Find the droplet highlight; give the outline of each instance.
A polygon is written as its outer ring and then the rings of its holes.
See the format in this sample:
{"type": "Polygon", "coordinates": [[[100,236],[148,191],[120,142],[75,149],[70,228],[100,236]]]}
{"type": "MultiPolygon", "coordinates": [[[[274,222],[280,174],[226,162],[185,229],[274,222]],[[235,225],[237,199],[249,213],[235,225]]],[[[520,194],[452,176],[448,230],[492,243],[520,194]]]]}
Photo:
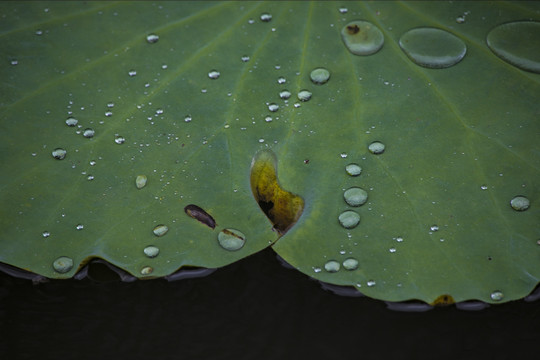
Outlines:
{"type": "Polygon", "coordinates": [[[221,247],[226,250],[231,251],[236,251],[240,249],[244,246],[246,240],[245,235],[241,232],[237,230],[233,229],[223,229],[218,235],[218,242],[221,247]]]}
{"type": "Polygon", "coordinates": [[[298,93],[298,99],[301,101],[305,102],[310,100],[312,96],[312,94],[310,91],[306,90],[303,90],[298,93]]]}
{"type": "Polygon", "coordinates": [[[153,272],[153,268],[149,266],[146,266],[141,269],[141,275],[148,275],[152,273],[153,272]]]}
{"type": "Polygon", "coordinates": [[[88,128],[83,131],[83,136],[86,138],[91,138],[95,135],[95,131],[93,129],[89,128],[88,128]]]}
{"type": "Polygon", "coordinates": [[[77,125],[78,124],[78,120],[72,117],[70,117],[66,119],[66,122],[65,120],[67,126],[73,127],[77,125]]]}
{"type": "Polygon", "coordinates": [[[147,42],[152,44],[158,42],[159,40],[159,36],[155,34],[148,34],[146,38],[147,42]]]}
{"type": "Polygon", "coordinates": [[[353,21],[344,26],[341,32],[342,39],[345,45],[350,52],[356,55],[360,55],[364,56],[373,54],[379,51],[382,47],[384,43],[384,37],[380,29],[370,22],[364,21],[353,21]]]}
{"type": "Polygon", "coordinates": [[[349,258],[345,260],[344,260],[342,264],[345,269],[351,271],[357,269],[359,264],[358,260],[357,260],[354,258],[349,258]]]}
{"type": "Polygon", "coordinates": [[[216,70],[213,70],[208,73],[208,77],[211,79],[218,79],[220,76],[220,72],[216,70]]]}
{"type": "Polygon", "coordinates": [[[497,290],[490,294],[490,298],[495,301],[500,301],[504,298],[504,294],[501,291],[497,290]]]}

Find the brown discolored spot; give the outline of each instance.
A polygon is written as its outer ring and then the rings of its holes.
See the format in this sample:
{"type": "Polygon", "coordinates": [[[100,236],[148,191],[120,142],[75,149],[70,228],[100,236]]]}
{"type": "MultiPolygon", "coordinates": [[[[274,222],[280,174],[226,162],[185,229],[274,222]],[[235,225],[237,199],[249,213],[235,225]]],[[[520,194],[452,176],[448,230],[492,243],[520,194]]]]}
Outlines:
{"type": "Polygon", "coordinates": [[[347,26],[347,30],[348,34],[352,35],[357,34],[360,30],[359,26],[355,24],[353,25],[351,25],[347,26]]]}
{"type": "Polygon", "coordinates": [[[435,301],[430,305],[437,306],[445,306],[450,305],[455,303],[455,302],[451,295],[445,294],[444,294],[435,299],[435,301]]]}
{"type": "Polygon", "coordinates": [[[208,226],[213,229],[215,228],[216,224],[216,223],[212,216],[209,214],[204,210],[198,206],[197,205],[189,204],[191,205],[187,205],[184,209],[186,213],[187,214],[191,217],[208,226]]]}

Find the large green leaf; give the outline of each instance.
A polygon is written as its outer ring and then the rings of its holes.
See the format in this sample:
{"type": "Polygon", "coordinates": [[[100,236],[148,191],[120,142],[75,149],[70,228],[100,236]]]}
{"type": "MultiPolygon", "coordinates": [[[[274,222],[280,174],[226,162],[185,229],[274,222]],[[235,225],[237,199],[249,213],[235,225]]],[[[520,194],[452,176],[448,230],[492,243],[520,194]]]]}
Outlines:
{"type": "MultiPolygon", "coordinates": [[[[70,277],[91,258],[100,257],[138,277],[165,276],[184,266],[221,267],[269,246],[298,270],[327,283],[356,287],[370,297],[393,301],[420,299],[427,302],[478,299],[493,303],[525,297],[537,284],[540,276],[540,220],[538,179],[540,171],[540,77],[501,60],[484,41],[491,28],[510,21],[540,18],[538,3],[346,2],[347,12],[334,2],[145,2],[31,3],[1,2],[1,152],[3,166],[0,261],[52,278],[70,277]],[[275,153],[280,186],[304,199],[304,211],[296,224],[280,238],[253,197],[250,181],[251,160],[263,149],[275,153]],[[457,36],[468,48],[463,60],[448,68],[432,69],[417,65],[400,49],[399,38],[416,27],[435,27],[457,36]],[[353,55],[341,39],[342,28],[352,20],[366,20],[382,31],[385,41],[381,50],[369,56],[353,55]],[[235,252],[219,246],[218,234],[225,229],[240,230],[245,237],[245,245],[235,252]],[[359,186],[368,192],[367,204],[351,208],[344,200],[344,190],[359,186]],[[214,229],[183,212],[190,203],[203,209],[218,223],[214,229]],[[362,217],[359,226],[346,230],[337,219],[344,210],[354,210],[362,217]],[[321,86],[310,81],[310,72],[318,66],[330,70],[330,80],[321,86]],[[518,195],[527,196],[531,205],[525,212],[512,209],[509,200],[518,195]],[[374,140],[386,144],[385,153],[376,156],[367,150],[374,140]],[[348,176],[344,166],[355,162],[364,169],[359,177],[348,176]],[[295,98],[303,88],[312,92],[312,99],[302,103],[295,98]],[[160,249],[159,255],[150,259],[143,251],[150,244],[160,249]],[[348,257],[359,261],[356,270],[346,270],[342,264],[348,257]],[[57,272],[66,259],[53,264],[62,255],[73,260],[74,266],[57,272]],[[68,150],[64,160],[54,159],[50,153],[57,148],[68,150]],[[139,190],[134,183],[138,174],[147,176],[148,184],[139,190]],[[170,231],[157,238],[151,230],[164,223],[170,231]],[[335,273],[324,269],[330,259],[341,265],[335,273]],[[280,99],[279,92],[287,88],[293,95],[289,100],[280,99]],[[65,122],[70,115],[78,120],[78,127],[68,127],[65,122]],[[87,127],[96,131],[91,139],[80,134],[87,127]],[[149,34],[159,35],[159,42],[146,41],[149,34]],[[261,21],[262,13],[272,14],[271,21],[261,21]],[[280,106],[277,112],[269,112],[271,102],[280,106]]],[[[539,42],[527,38],[534,61],[539,42]]]]}

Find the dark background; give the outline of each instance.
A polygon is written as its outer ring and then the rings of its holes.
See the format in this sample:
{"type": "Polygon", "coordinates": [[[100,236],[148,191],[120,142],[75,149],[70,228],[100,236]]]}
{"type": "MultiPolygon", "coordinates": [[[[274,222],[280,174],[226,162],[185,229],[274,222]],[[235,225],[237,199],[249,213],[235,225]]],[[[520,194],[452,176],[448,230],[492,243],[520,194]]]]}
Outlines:
{"type": "Polygon", "coordinates": [[[540,345],[540,303],[519,301],[490,307],[481,311],[466,311],[450,306],[419,313],[389,311],[384,302],[366,298],[339,296],[322,289],[319,283],[298,272],[282,266],[270,248],[259,253],[216,271],[206,277],[168,282],[162,279],[125,283],[113,278],[107,280],[113,273],[100,264],[89,272],[95,280],[56,280],[39,284],[0,273],[0,359],[303,359],[536,359],[540,345]]]}

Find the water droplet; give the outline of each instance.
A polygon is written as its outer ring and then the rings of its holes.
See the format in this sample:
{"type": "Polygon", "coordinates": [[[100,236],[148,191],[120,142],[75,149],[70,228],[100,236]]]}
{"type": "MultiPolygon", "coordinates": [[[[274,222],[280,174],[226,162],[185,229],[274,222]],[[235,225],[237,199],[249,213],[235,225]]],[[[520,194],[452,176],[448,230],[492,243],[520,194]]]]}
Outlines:
{"type": "Polygon", "coordinates": [[[439,229],[438,225],[432,225],[430,228],[431,231],[434,232],[438,231],[439,229]]]}
{"type": "Polygon", "coordinates": [[[457,17],[456,18],[456,22],[460,24],[465,22],[466,20],[465,16],[459,16],[457,17]]]}
{"type": "Polygon", "coordinates": [[[81,230],[84,229],[84,225],[82,224],[78,224],[76,227],[77,230],[81,230]]]}
{"type": "Polygon", "coordinates": [[[288,91],[288,90],[284,90],[279,93],[280,98],[285,100],[290,98],[291,96],[291,92],[288,91]]]}
{"type": "Polygon", "coordinates": [[[70,117],[66,119],[66,125],[72,127],[76,126],[78,124],[78,120],[72,117],[70,117]]]}
{"type": "Polygon", "coordinates": [[[250,57],[246,55],[245,55],[241,57],[241,61],[244,62],[248,62],[250,59],[250,57]]]}
{"type": "Polygon", "coordinates": [[[356,187],[351,187],[344,192],[344,199],[348,205],[356,207],[362,205],[367,201],[368,195],[366,191],[360,188],[356,187]]]}
{"type": "Polygon", "coordinates": [[[347,13],[348,12],[348,8],[344,7],[340,7],[339,10],[340,13],[343,14],[347,13]]]}
{"type": "Polygon", "coordinates": [[[510,203],[512,208],[515,210],[520,211],[524,211],[528,209],[530,205],[530,203],[529,199],[523,196],[517,196],[512,199],[510,203]]]}
{"type": "Polygon", "coordinates": [[[43,231],[42,235],[45,239],[46,238],[50,236],[50,232],[48,231],[43,231]]]}
{"type": "Polygon", "coordinates": [[[160,237],[164,235],[168,232],[169,229],[168,228],[166,225],[160,224],[161,225],[157,225],[153,230],[153,232],[156,236],[160,237]]]}
{"type": "Polygon", "coordinates": [[[148,34],[146,38],[147,42],[152,44],[158,42],[159,38],[159,36],[155,34],[148,34]]]}
{"type": "Polygon", "coordinates": [[[72,269],[73,265],[73,261],[70,257],[62,256],[58,258],[53,262],[53,269],[59,273],[66,273],[70,271],[72,269]]]}
{"type": "Polygon", "coordinates": [[[218,241],[220,246],[226,250],[231,251],[235,251],[240,249],[244,246],[245,242],[245,235],[239,231],[234,229],[223,229],[218,235],[218,241]]]}
{"type": "Polygon", "coordinates": [[[369,280],[368,279],[367,284],[368,287],[372,287],[376,285],[376,282],[373,280],[369,280]]]}
{"type": "Polygon", "coordinates": [[[286,83],[286,79],[283,77],[279,77],[277,81],[279,83],[277,84],[282,84],[286,83]]]}
{"type": "Polygon", "coordinates": [[[159,108],[157,109],[156,110],[156,115],[160,115],[164,113],[164,110],[160,108],[159,108]]]}
{"type": "Polygon", "coordinates": [[[59,160],[63,160],[66,156],[67,152],[65,149],[60,148],[56,148],[52,153],[52,155],[55,159],[59,160]]]}
{"type": "Polygon", "coordinates": [[[211,79],[218,79],[220,76],[220,72],[216,70],[212,70],[208,73],[208,77],[211,79]]]}
{"type": "Polygon", "coordinates": [[[397,237],[396,240],[398,242],[403,242],[403,238],[401,237],[397,237]]]}
{"type": "Polygon", "coordinates": [[[465,55],[467,50],[465,43],[460,39],[447,31],[435,28],[425,27],[410,30],[401,36],[399,42],[400,46],[405,53],[412,61],[421,66],[429,68],[446,68],[454,65],[461,61],[465,55]]]}
{"type": "Polygon", "coordinates": [[[319,267],[313,267],[313,271],[316,273],[319,273],[323,270],[319,267]]]}
{"type": "Polygon", "coordinates": [[[10,61],[11,65],[18,65],[18,60],[15,59],[10,61]]]}
{"type": "Polygon", "coordinates": [[[343,158],[347,158],[348,155],[346,154],[348,153],[344,153],[344,152],[340,154],[340,157],[343,158]]]}
{"type": "Polygon", "coordinates": [[[395,253],[396,252],[396,248],[393,248],[393,247],[389,249],[390,254],[391,253],[395,253]]]}
{"type": "Polygon", "coordinates": [[[340,264],[339,262],[334,260],[329,260],[331,261],[326,262],[324,266],[324,267],[327,272],[334,273],[340,270],[340,264]]]}
{"type": "Polygon", "coordinates": [[[501,291],[497,290],[490,294],[490,298],[495,301],[500,301],[504,298],[504,294],[501,291]]]}
{"type": "Polygon", "coordinates": [[[184,119],[185,122],[191,122],[192,120],[192,119],[191,115],[186,115],[184,119]]]}
{"type": "Polygon", "coordinates": [[[344,26],[341,32],[342,39],[345,45],[350,52],[356,55],[370,55],[375,53],[381,49],[384,43],[384,36],[377,26],[367,21],[353,21],[344,26]]]}
{"type": "Polygon", "coordinates": [[[481,190],[486,190],[489,188],[485,185],[483,185],[479,188],[481,188],[481,190]]]}
{"type": "Polygon", "coordinates": [[[130,70],[128,73],[129,76],[132,77],[137,75],[137,74],[136,70],[130,70]]]}
{"type": "Polygon", "coordinates": [[[114,140],[116,144],[123,144],[125,142],[125,138],[124,137],[119,135],[115,135],[115,140],[114,140]]]}
{"type": "Polygon", "coordinates": [[[303,90],[298,93],[298,99],[301,101],[305,101],[303,102],[310,100],[312,96],[312,93],[310,91],[306,90],[303,90]]]}
{"type": "Polygon", "coordinates": [[[146,266],[141,269],[141,274],[144,275],[148,275],[152,273],[153,272],[153,268],[149,266],[146,266]]]}
{"type": "Polygon", "coordinates": [[[96,161],[95,160],[92,160],[88,163],[92,166],[95,166],[96,165],[96,161]]]}
{"type": "Polygon", "coordinates": [[[93,129],[89,128],[88,128],[83,131],[83,136],[87,138],[91,138],[95,135],[95,131],[93,129]]]}
{"type": "Polygon", "coordinates": [[[488,33],[486,40],[488,47],[499,57],[505,61],[521,69],[532,72],[540,73],[540,22],[536,21],[516,21],[497,26],[488,33]]]}
{"type": "Polygon", "coordinates": [[[108,112],[105,112],[105,116],[108,117],[112,116],[114,114],[110,111],[106,111],[108,112]]]}
{"type": "Polygon", "coordinates": [[[268,13],[262,13],[260,17],[261,21],[266,22],[267,22],[271,21],[272,17],[272,15],[268,13]]]}
{"type": "Polygon", "coordinates": [[[274,112],[275,112],[279,109],[279,105],[275,104],[276,103],[272,103],[268,105],[268,107],[269,111],[274,112]]]}
{"type": "Polygon", "coordinates": [[[138,175],[135,180],[136,186],[139,190],[140,189],[146,186],[147,180],[147,176],[145,175],[138,175]]]}
{"type": "Polygon", "coordinates": [[[362,170],[360,166],[358,164],[350,163],[352,164],[348,164],[345,168],[348,175],[349,174],[351,176],[358,176],[360,175],[362,170]]]}
{"type": "Polygon", "coordinates": [[[43,34],[43,31],[40,29],[39,29],[35,31],[35,34],[39,36],[43,34]]]}
{"type": "Polygon", "coordinates": [[[107,105],[108,108],[112,108],[116,105],[112,102],[109,102],[107,105]]]}
{"type": "Polygon", "coordinates": [[[318,84],[322,84],[326,83],[329,79],[330,77],[330,73],[327,69],[323,68],[316,68],[310,73],[310,77],[313,83],[318,84]]]}
{"type": "Polygon", "coordinates": [[[360,220],[360,215],[354,211],[350,210],[348,210],[343,212],[339,215],[338,219],[340,223],[344,228],[351,229],[355,227],[359,224],[360,220]]]}
{"type": "Polygon", "coordinates": [[[368,146],[368,149],[371,153],[376,154],[382,154],[385,150],[385,145],[382,143],[378,141],[375,141],[368,146]]]}
{"type": "Polygon", "coordinates": [[[271,122],[273,120],[271,116],[266,116],[265,119],[266,122],[271,122]]]}
{"type": "Polygon", "coordinates": [[[160,251],[158,247],[152,245],[150,246],[145,247],[143,251],[146,256],[150,258],[154,258],[154,257],[158,256],[158,255],[160,251]]]}
{"type": "Polygon", "coordinates": [[[349,258],[345,260],[342,262],[344,268],[351,271],[357,269],[359,264],[358,260],[357,260],[354,258],[349,258]]]}

